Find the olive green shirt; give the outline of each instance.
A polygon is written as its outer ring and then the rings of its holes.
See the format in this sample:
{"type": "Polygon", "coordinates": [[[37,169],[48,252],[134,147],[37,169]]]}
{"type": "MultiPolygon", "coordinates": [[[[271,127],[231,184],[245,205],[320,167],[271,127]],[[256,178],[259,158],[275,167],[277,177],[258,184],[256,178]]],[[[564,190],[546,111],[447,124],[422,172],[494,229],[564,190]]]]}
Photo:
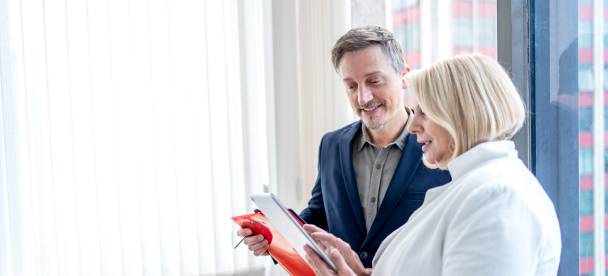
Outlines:
{"type": "Polygon", "coordinates": [[[360,131],[356,134],[352,149],[353,155],[353,163],[360,202],[363,209],[367,231],[369,231],[385,195],[400,159],[407,140],[408,128],[412,120],[413,112],[408,108],[406,110],[409,115],[405,126],[397,139],[383,148],[378,147],[372,143],[365,126],[363,123],[360,131]]]}

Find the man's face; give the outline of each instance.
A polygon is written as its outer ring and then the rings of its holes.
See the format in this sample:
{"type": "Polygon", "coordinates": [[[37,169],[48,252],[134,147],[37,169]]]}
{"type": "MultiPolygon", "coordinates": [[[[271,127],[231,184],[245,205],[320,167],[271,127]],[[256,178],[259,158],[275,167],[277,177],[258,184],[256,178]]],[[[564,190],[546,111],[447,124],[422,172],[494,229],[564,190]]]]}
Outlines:
{"type": "Polygon", "coordinates": [[[404,110],[402,95],[403,91],[406,87],[405,77],[405,72],[395,72],[387,56],[379,46],[373,46],[360,50],[344,54],[340,62],[339,69],[345,85],[351,106],[355,113],[360,117],[367,128],[371,130],[377,130],[382,128],[404,110]]]}

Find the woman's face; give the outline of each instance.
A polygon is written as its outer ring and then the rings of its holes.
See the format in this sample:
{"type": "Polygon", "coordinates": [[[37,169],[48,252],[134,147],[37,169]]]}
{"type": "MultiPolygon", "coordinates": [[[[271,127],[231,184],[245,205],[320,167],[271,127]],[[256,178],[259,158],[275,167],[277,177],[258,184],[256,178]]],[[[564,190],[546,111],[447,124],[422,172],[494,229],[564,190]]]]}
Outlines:
{"type": "Polygon", "coordinates": [[[451,138],[448,132],[442,127],[428,119],[418,105],[415,110],[414,118],[410,127],[409,132],[417,135],[417,142],[422,145],[423,157],[429,164],[435,165],[443,161],[447,161],[452,156],[453,150],[451,146],[451,138]]]}

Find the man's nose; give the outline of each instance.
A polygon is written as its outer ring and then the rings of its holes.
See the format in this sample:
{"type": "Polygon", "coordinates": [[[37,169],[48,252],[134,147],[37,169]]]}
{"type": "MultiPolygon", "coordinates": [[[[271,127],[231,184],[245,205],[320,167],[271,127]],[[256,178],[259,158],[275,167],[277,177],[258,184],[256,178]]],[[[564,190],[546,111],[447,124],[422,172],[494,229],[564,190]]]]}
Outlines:
{"type": "Polygon", "coordinates": [[[372,91],[366,86],[365,85],[361,85],[358,92],[358,104],[362,106],[366,104],[373,99],[372,91]]]}

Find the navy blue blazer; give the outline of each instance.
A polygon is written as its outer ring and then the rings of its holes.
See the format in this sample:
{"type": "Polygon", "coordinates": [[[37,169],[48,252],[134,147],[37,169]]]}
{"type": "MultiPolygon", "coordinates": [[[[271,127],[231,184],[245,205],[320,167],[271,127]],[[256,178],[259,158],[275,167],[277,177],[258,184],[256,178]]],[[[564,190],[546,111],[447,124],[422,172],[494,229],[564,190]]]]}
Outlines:
{"type": "Polygon", "coordinates": [[[320,144],[318,162],[318,174],[308,206],[300,215],[306,222],[316,225],[326,230],[350,244],[351,248],[358,253],[361,260],[366,267],[371,267],[373,258],[382,241],[391,233],[405,223],[413,212],[422,205],[426,190],[452,181],[447,171],[427,169],[423,164],[421,146],[417,143],[415,134],[409,134],[403,151],[397,167],[381,205],[369,231],[366,230],[363,210],[360,202],[352,158],[352,144],[357,131],[361,129],[361,120],[334,131],[325,134],[320,144]]]}

